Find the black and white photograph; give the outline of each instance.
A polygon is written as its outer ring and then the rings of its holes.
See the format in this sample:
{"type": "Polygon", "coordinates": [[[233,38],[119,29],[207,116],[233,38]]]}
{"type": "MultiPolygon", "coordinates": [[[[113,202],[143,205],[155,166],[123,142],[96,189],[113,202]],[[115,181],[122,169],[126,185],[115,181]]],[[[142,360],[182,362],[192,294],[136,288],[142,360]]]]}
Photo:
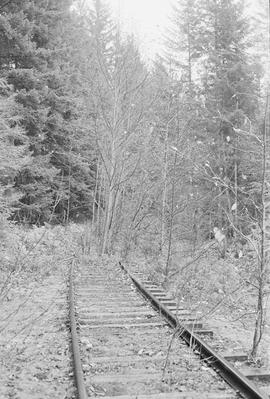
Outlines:
{"type": "Polygon", "coordinates": [[[0,0],[0,399],[270,399],[270,0],[0,0]]]}

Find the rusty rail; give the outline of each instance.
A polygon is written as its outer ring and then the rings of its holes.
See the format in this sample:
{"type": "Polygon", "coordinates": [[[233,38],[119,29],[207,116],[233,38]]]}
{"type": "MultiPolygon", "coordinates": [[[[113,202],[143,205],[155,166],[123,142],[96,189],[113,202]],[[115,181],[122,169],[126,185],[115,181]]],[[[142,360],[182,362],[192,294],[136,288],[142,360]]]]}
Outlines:
{"type": "Polygon", "coordinates": [[[72,343],[73,360],[73,364],[74,372],[76,383],[78,394],[78,399],[87,399],[88,397],[85,386],[84,382],[83,373],[80,355],[79,344],[78,340],[76,320],[75,315],[74,292],[73,282],[74,266],[74,259],[70,267],[69,282],[69,296],[70,318],[70,323],[72,343]]]}
{"type": "Polygon", "coordinates": [[[207,360],[216,371],[222,376],[225,381],[241,394],[244,398],[251,399],[269,399],[267,395],[262,392],[251,382],[235,368],[225,359],[217,353],[195,333],[191,331],[188,327],[179,323],[178,318],[174,315],[156,298],[136,279],[120,261],[119,264],[121,269],[125,271],[139,291],[143,294],[143,296],[149,300],[154,308],[158,310],[165,318],[172,328],[177,328],[182,332],[178,334],[185,340],[188,345],[197,350],[202,358],[207,360]]]}

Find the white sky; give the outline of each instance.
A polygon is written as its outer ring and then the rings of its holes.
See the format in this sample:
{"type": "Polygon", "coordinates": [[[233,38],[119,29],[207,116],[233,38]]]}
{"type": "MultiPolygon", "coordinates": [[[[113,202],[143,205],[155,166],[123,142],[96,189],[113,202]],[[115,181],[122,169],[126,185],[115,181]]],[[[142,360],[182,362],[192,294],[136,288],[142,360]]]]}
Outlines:
{"type": "Polygon", "coordinates": [[[171,10],[171,3],[175,0],[107,0],[111,6],[114,14],[120,22],[120,25],[125,32],[132,32],[140,44],[140,47],[142,51],[147,57],[152,58],[159,48],[162,41],[162,35],[168,22],[168,17],[171,10]]]}
{"type": "MultiPolygon", "coordinates": [[[[171,5],[177,0],[106,0],[111,7],[115,18],[120,21],[120,25],[123,31],[132,32],[140,44],[141,51],[147,59],[148,58],[153,59],[155,53],[160,50],[163,39],[166,26],[169,26],[169,15],[171,15],[171,5]]],[[[246,0],[252,14],[256,13],[256,6],[259,0],[246,0]]],[[[269,0],[261,0],[262,4],[264,1],[267,3],[269,0]]]]}

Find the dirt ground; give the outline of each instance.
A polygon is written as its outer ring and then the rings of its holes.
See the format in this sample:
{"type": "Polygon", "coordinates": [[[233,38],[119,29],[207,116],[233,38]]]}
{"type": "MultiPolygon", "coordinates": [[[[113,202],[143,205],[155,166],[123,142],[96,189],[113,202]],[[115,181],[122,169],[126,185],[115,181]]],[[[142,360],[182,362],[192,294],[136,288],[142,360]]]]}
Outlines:
{"type": "MultiPolygon", "coordinates": [[[[253,336],[254,330],[254,317],[248,317],[245,321],[237,320],[233,320],[226,315],[224,315],[221,311],[216,314],[212,316],[208,320],[208,324],[215,332],[215,336],[223,341],[227,340],[228,344],[233,344],[233,348],[238,352],[250,353],[252,345],[253,336]]],[[[264,366],[270,370],[270,310],[268,305],[267,310],[267,319],[263,336],[258,354],[258,358],[255,360],[259,366],[264,366]]]]}
{"type": "Polygon", "coordinates": [[[0,329],[0,350],[1,354],[0,367],[0,398],[7,399],[40,399],[53,398],[70,399],[74,397],[74,389],[71,376],[72,371],[70,358],[68,320],[66,270],[59,270],[51,275],[32,281],[29,275],[13,281],[12,286],[3,300],[1,306],[0,329]]]}

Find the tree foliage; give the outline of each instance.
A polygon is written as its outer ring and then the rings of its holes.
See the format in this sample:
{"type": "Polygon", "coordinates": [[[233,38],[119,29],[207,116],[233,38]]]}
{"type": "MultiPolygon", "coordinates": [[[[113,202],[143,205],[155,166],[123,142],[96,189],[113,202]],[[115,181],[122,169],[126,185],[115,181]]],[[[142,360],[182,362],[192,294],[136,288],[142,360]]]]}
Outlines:
{"type": "Polygon", "coordinates": [[[91,199],[91,188],[90,167],[83,162],[80,156],[75,138],[78,121],[78,115],[77,104],[74,100],[75,90],[72,86],[69,65],[72,60],[68,58],[70,42],[68,34],[69,26],[72,22],[69,12],[70,1],[54,1],[46,2],[29,1],[8,3],[1,15],[1,48],[6,50],[1,57],[1,69],[9,84],[13,87],[17,110],[20,120],[19,124],[24,130],[28,138],[29,147],[32,157],[32,164],[20,169],[15,179],[15,187],[23,193],[14,216],[16,220],[32,223],[42,223],[49,220],[57,219],[63,221],[76,214],[76,209],[88,211],[88,203],[91,199]]]}

